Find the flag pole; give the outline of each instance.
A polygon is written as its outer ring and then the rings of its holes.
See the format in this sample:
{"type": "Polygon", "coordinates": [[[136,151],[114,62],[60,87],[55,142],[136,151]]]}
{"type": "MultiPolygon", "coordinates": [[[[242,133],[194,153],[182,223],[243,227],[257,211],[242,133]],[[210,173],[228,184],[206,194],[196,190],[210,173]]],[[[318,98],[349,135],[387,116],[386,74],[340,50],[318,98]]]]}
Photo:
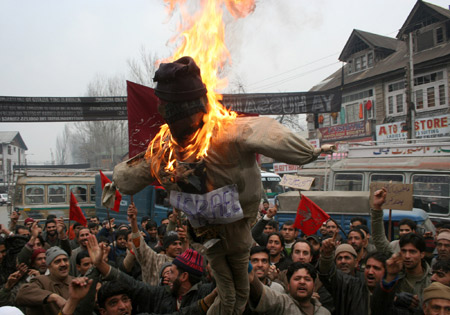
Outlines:
{"type": "Polygon", "coordinates": [[[115,241],[115,236],[113,233],[113,228],[110,216],[109,209],[110,208],[106,207],[107,213],[107,217],[110,227],[110,231],[111,235],[114,235],[113,238],[112,245],[113,249],[113,253],[114,261],[116,258],[116,252],[115,241]]]}

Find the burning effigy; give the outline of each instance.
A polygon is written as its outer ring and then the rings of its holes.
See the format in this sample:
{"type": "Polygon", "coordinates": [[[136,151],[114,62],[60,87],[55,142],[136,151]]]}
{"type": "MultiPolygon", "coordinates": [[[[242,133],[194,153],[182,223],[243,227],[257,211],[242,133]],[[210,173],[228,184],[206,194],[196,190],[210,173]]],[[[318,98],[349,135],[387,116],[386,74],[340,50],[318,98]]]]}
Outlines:
{"type": "Polygon", "coordinates": [[[209,314],[242,314],[247,302],[249,291],[248,272],[249,250],[253,242],[251,234],[251,224],[255,221],[261,199],[261,181],[260,170],[256,160],[257,153],[291,164],[302,165],[315,160],[326,148],[315,148],[305,139],[293,133],[273,119],[265,117],[242,117],[223,107],[220,102],[221,96],[216,91],[224,86],[225,81],[218,74],[230,55],[224,44],[223,6],[235,17],[244,17],[255,9],[254,0],[232,0],[202,1],[202,11],[189,18],[185,17],[184,1],[167,1],[170,11],[179,5],[188,26],[180,26],[181,45],[172,58],[161,63],[153,78],[157,85],[154,91],[160,101],[158,109],[166,123],[150,143],[146,152],[119,165],[114,169],[113,184],[120,192],[132,195],[157,179],[170,194],[170,204],[185,213],[196,236],[205,243],[207,257],[211,265],[218,289],[218,297],[208,311],[209,314]]]}

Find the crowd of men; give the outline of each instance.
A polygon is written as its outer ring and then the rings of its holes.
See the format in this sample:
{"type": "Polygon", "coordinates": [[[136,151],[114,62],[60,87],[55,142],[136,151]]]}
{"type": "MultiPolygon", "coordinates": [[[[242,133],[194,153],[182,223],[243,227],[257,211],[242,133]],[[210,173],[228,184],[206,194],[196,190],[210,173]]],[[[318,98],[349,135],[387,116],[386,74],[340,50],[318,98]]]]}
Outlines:
{"type": "MultiPolygon", "coordinates": [[[[114,220],[100,222],[99,217],[91,217],[87,226],[76,223],[67,230],[63,219],[50,216],[43,223],[27,217],[22,226],[18,224],[20,217],[18,213],[12,212],[10,224],[2,223],[0,227],[0,314],[197,314],[207,314],[213,303],[218,303],[215,277],[205,256],[206,248],[191,239],[188,226],[182,214],[174,209],[159,225],[148,217],[137,220],[138,209],[133,204],[128,207],[128,224],[114,224],[114,220]]],[[[413,221],[406,219],[399,222],[399,239],[389,242],[385,236],[382,207],[387,193],[382,189],[374,194],[370,228],[363,217],[353,217],[347,234],[339,233],[339,227],[334,220],[326,221],[316,234],[307,236],[295,228],[292,221],[285,222],[280,226],[276,220],[277,209],[266,202],[262,204],[259,218],[252,228],[254,244],[250,251],[248,270],[250,294],[243,314],[450,314],[450,224],[436,224],[436,233],[422,232],[413,221]]]]}

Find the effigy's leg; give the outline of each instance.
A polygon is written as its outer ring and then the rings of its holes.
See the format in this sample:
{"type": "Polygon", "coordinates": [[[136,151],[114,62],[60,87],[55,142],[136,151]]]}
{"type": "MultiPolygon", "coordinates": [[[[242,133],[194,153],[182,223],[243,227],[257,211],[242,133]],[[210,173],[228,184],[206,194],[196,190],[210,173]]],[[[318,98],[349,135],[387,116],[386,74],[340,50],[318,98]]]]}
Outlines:
{"type": "Polygon", "coordinates": [[[242,314],[248,299],[249,291],[248,274],[249,250],[252,244],[252,240],[249,220],[245,218],[241,220],[230,224],[223,225],[221,232],[221,241],[216,244],[207,251],[207,257],[211,265],[218,289],[218,297],[208,311],[208,314],[242,314]]]}

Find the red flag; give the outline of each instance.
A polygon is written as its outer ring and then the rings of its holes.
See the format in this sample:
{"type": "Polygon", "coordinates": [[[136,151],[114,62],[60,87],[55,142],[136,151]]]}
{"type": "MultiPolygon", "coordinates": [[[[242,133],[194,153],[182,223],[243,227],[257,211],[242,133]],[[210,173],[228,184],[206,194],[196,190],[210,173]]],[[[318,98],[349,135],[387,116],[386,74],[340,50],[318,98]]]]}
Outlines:
{"type": "Polygon", "coordinates": [[[129,156],[132,157],[147,149],[149,143],[159,131],[161,125],[165,123],[162,117],[158,112],[158,99],[153,90],[154,89],[128,81],[127,82],[127,104],[128,118],[129,140],[129,156]]]}
{"type": "Polygon", "coordinates": [[[322,226],[323,222],[327,221],[331,217],[326,213],[318,206],[306,196],[302,195],[301,200],[298,207],[297,212],[296,218],[294,223],[294,227],[299,229],[307,235],[311,235],[316,233],[318,229],[322,226]]]}
{"type": "MultiPolygon", "coordinates": [[[[122,196],[118,190],[116,190],[115,195],[115,199],[114,206],[111,210],[116,211],[114,212],[119,212],[120,207],[120,203],[122,199],[122,196]]],[[[111,182],[104,173],[100,170],[101,181],[102,189],[104,188],[105,184],[110,183],[112,183],[111,182]]]]}
{"type": "Polygon", "coordinates": [[[69,219],[77,222],[83,225],[83,226],[87,226],[87,220],[84,215],[81,209],[78,205],[76,198],[72,192],[71,193],[70,204],[70,208],[69,219]]]}

